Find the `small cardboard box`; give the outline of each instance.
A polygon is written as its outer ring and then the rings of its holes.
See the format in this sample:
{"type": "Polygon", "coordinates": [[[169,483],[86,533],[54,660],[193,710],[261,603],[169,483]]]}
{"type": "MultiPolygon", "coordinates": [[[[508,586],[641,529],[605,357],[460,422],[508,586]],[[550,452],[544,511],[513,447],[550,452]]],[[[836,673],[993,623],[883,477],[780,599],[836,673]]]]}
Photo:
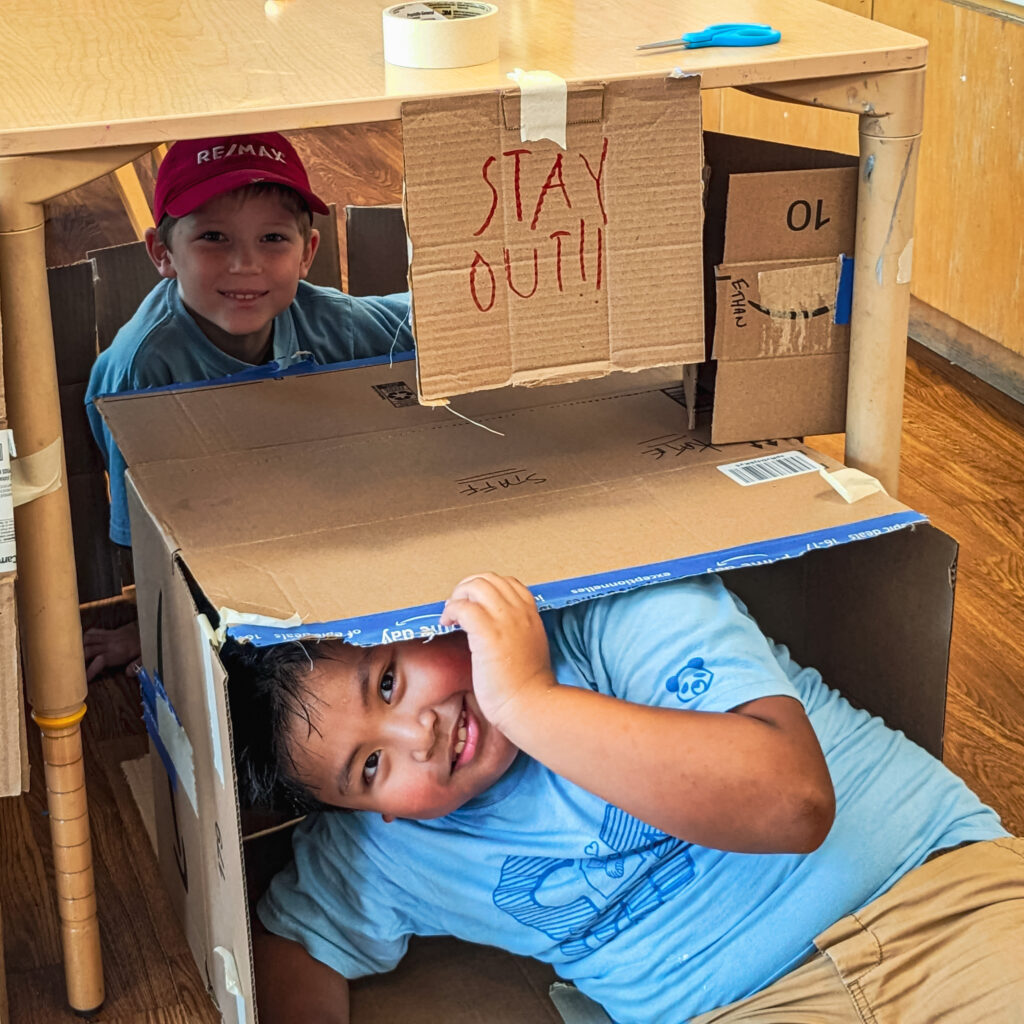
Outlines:
{"type": "MultiPolygon", "coordinates": [[[[703,571],[723,571],[766,630],[856,703],[870,708],[937,754],[941,749],[956,544],[916,513],[880,492],[850,506],[815,470],[835,463],[792,442],[715,446],[704,430],[688,431],[679,397],[679,367],[538,389],[507,389],[466,396],[456,412],[417,404],[413,362],[398,361],[270,379],[114,397],[99,404],[127,460],[145,681],[142,692],[154,750],[159,860],[197,962],[225,1021],[254,1020],[247,893],[260,890],[276,834],[263,835],[237,802],[225,674],[217,653],[222,632],[260,642],[329,635],[367,644],[432,634],[449,589],[466,573],[486,568],[520,577],[549,608],[703,571]]],[[[553,1018],[545,989],[551,971],[495,951],[431,939],[389,976],[353,984],[354,1020],[394,1024],[500,1024],[553,1018]]]]}
{"type": "Polygon", "coordinates": [[[768,437],[835,433],[844,431],[857,186],[857,158],[706,132],[705,145],[710,172],[704,245],[708,280],[709,329],[713,330],[713,357],[717,361],[712,438],[722,443],[768,437]]]}
{"type": "Polygon", "coordinates": [[[566,145],[539,136],[529,96],[517,87],[485,94],[407,101],[402,106],[406,217],[412,252],[410,277],[418,354],[418,390],[425,403],[502,385],[564,382],[599,376],[614,371],[703,361],[701,232],[703,168],[699,77],[661,77],[570,83],[561,119],[566,145]]]}

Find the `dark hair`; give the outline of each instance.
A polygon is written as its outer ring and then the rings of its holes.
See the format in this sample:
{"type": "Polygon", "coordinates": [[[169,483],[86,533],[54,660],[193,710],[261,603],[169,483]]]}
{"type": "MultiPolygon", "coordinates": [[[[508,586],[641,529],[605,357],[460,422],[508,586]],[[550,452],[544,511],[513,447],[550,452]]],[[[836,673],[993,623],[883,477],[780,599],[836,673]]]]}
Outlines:
{"type": "Polygon", "coordinates": [[[259,808],[300,814],[322,809],[325,805],[314,796],[302,779],[286,739],[295,719],[305,724],[307,735],[318,732],[313,707],[315,696],[306,683],[316,661],[329,657],[341,641],[302,642],[298,641],[264,647],[238,643],[228,638],[221,649],[221,659],[227,670],[233,746],[240,796],[244,804],[259,808]]]}
{"type": "MultiPolygon", "coordinates": [[[[295,215],[304,242],[308,242],[311,235],[312,223],[312,213],[304,198],[296,191],[288,186],[272,182],[258,182],[242,186],[230,193],[238,196],[243,200],[262,194],[276,194],[287,209],[295,215]]],[[[157,239],[170,250],[170,238],[173,227],[180,219],[165,213],[156,227],[157,239]]]]}

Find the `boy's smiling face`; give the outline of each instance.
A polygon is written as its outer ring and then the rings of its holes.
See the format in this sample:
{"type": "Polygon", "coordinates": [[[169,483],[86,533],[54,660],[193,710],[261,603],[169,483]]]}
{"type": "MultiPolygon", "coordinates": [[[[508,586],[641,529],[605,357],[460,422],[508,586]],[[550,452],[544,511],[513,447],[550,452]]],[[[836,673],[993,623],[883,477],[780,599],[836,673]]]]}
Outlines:
{"type": "Polygon", "coordinates": [[[177,279],[181,299],[206,336],[224,352],[248,362],[261,362],[267,358],[273,319],[290,305],[295,296],[300,278],[306,277],[319,241],[315,230],[307,242],[294,212],[272,191],[243,196],[230,192],[216,197],[173,224],[169,247],[149,238],[150,253],[162,277],[177,279]]]}
{"type": "Polygon", "coordinates": [[[338,645],[333,656],[317,660],[304,682],[313,696],[309,707],[315,731],[307,732],[305,720],[293,718],[287,739],[299,778],[319,800],[332,805],[381,813],[386,818],[435,818],[450,813],[492,785],[510,766],[518,750],[481,715],[472,690],[470,656],[464,632],[441,635],[427,642],[413,641],[367,649],[338,645]]]}

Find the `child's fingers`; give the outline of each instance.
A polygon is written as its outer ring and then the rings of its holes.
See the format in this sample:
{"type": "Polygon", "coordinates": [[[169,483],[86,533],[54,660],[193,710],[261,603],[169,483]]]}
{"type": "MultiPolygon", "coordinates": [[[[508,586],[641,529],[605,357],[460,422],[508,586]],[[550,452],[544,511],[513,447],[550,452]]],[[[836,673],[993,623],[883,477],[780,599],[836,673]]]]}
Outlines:
{"type": "Polygon", "coordinates": [[[514,577],[505,577],[506,581],[521,600],[532,607],[536,608],[536,598],[527,586],[514,577]]]}
{"type": "Polygon", "coordinates": [[[468,577],[458,583],[453,591],[453,597],[466,597],[478,601],[496,612],[500,612],[503,606],[517,607],[525,604],[534,605],[534,600],[528,589],[517,579],[488,572],[468,577]]]}
{"type": "Polygon", "coordinates": [[[520,620],[524,616],[536,615],[536,605],[533,596],[521,582],[511,577],[504,577],[491,573],[484,573],[468,577],[457,584],[442,613],[440,621],[441,625],[459,625],[468,630],[479,629],[505,622],[520,620]],[[466,618],[465,610],[469,604],[485,614],[474,614],[471,620],[466,618]]]}
{"type": "Polygon", "coordinates": [[[444,604],[440,619],[441,626],[456,626],[468,633],[474,633],[491,618],[477,601],[472,601],[467,598],[450,597],[444,604]]]}
{"type": "Polygon", "coordinates": [[[106,667],[106,662],[103,655],[98,655],[87,662],[86,671],[86,681],[90,682],[102,672],[106,667]]]}

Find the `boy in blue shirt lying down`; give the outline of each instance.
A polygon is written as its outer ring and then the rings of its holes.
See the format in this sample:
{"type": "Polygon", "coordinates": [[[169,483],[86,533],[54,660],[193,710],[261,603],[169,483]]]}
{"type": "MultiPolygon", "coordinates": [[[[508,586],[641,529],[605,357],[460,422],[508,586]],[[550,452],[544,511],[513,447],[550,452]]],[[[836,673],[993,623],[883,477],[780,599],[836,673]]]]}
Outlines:
{"type": "Polygon", "coordinates": [[[446,604],[441,623],[462,629],[431,639],[361,649],[333,641],[227,650],[242,793],[259,804],[285,794],[293,804],[320,807],[295,830],[293,862],[276,877],[259,905],[256,944],[257,1001],[262,1022],[348,1022],[348,981],[396,967],[412,935],[452,935],[546,961],[622,1024],[741,1022],[975,1022],[1024,1020],[1024,841],[1007,836],[996,814],[929,753],[844,699],[767,637],[716,575],[658,585],[539,615],[529,590],[513,578],[484,573],[461,581],[446,604]]]}

